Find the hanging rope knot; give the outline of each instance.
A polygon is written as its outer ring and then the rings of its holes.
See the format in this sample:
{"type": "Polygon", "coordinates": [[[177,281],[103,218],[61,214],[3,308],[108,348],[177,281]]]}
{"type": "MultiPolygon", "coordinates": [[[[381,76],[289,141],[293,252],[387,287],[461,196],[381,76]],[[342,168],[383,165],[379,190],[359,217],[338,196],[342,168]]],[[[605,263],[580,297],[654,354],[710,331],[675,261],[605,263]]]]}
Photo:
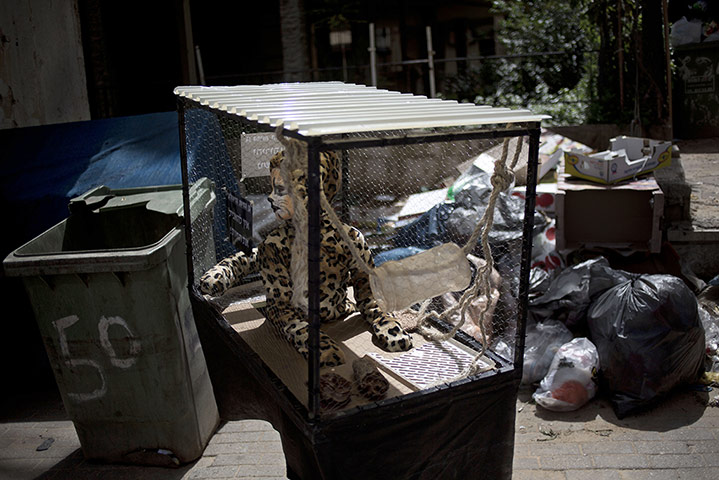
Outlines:
{"type": "Polygon", "coordinates": [[[498,189],[500,191],[505,191],[511,186],[514,181],[514,173],[507,169],[505,164],[499,165],[495,164],[495,169],[494,173],[491,178],[491,183],[494,189],[498,189]]]}

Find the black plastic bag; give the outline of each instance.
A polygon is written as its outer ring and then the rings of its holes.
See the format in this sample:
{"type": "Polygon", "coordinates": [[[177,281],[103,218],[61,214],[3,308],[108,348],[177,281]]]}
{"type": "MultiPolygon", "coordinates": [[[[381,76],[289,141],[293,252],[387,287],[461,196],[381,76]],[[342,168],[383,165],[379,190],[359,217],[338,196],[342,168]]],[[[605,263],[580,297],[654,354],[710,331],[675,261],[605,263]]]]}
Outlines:
{"type": "Polygon", "coordinates": [[[625,271],[612,269],[607,259],[603,257],[597,257],[565,269],[552,280],[544,294],[530,300],[530,310],[536,318],[552,318],[561,320],[571,329],[577,328],[582,329],[588,308],[593,300],[610,288],[630,279],[632,275],[625,271]]]}
{"type": "Polygon", "coordinates": [[[455,208],[455,205],[451,203],[441,203],[436,205],[426,212],[420,217],[409,224],[399,229],[393,240],[395,247],[415,247],[423,249],[430,249],[434,247],[450,241],[450,236],[447,230],[446,223],[449,216],[455,208]]]}
{"type": "Polygon", "coordinates": [[[619,284],[609,289],[592,303],[587,315],[591,338],[599,350],[602,378],[611,393],[611,402],[617,417],[622,418],[648,405],[679,384],[696,381],[702,371],[705,347],[704,332],[698,313],[696,297],[681,279],[668,275],[636,275],[630,280],[619,284]]]}

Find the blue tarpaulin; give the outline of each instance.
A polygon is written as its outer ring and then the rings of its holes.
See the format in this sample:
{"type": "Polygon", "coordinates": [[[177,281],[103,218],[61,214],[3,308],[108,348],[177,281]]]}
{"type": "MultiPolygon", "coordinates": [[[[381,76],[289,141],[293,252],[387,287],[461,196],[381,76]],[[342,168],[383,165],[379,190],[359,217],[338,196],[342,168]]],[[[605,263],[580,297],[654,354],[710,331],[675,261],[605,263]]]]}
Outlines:
{"type": "Polygon", "coordinates": [[[10,228],[4,228],[1,253],[5,256],[18,247],[67,217],[69,200],[99,185],[105,185],[113,189],[157,185],[181,184],[181,176],[177,112],[164,112],[144,115],[7,130],[0,131],[0,158],[2,173],[0,184],[0,197],[10,228]]]}

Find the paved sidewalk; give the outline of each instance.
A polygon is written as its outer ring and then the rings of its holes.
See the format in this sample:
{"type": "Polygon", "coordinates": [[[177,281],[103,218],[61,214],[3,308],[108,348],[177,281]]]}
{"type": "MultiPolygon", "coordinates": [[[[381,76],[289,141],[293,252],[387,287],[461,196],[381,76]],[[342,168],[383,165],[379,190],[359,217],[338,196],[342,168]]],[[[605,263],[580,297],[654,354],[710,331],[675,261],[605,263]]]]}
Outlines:
{"type": "Polygon", "coordinates": [[[707,402],[717,396],[717,389],[708,393],[683,390],[675,392],[652,410],[619,420],[606,399],[595,399],[578,411],[562,413],[548,411],[522,401],[530,398],[532,392],[520,391],[515,439],[514,480],[571,480],[590,479],[595,480],[690,479],[695,480],[719,478],[719,408],[707,406],[707,402]]]}
{"type": "MultiPolygon", "coordinates": [[[[596,399],[577,412],[561,413],[547,412],[526,401],[531,397],[531,391],[522,391],[518,399],[513,478],[517,480],[570,480],[719,479],[719,408],[706,406],[708,401],[718,396],[716,389],[709,393],[682,391],[675,393],[651,411],[618,421],[606,399],[596,399]]],[[[72,423],[68,421],[57,393],[17,398],[13,405],[3,407],[0,417],[0,480],[46,479],[63,480],[106,479],[110,480],[245,479],[286,479],[286,467],[278,433],[266,422],[254,420],[227,422],[222,425],[199,460],[179,468],[168,468],[97,464],[84,460],[72,423]],[[41,451],[36,450],[43,444],[49,448],[41,451]]]]}

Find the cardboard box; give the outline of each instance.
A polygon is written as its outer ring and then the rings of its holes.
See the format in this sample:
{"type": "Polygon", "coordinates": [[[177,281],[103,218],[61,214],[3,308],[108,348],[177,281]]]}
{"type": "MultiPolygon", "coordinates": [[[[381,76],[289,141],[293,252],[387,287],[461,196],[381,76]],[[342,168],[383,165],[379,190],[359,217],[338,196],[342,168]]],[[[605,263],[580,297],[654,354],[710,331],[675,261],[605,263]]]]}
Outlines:
{"type": "Polygon", "coordinates": [[[664,195],[653,177],[617,185],[600,185],[574,179],[564,173],[560,175],[556,199],[556,209],[557,227],[556,232],[557,250],[562,251],[601,247],[629,251],[648,251],[654,253],[661,251],[662,233],[661,225],[664,205],[664,195]]]}
{"type": "Polygon", "coordinates": [[[610,150],[591,154],[587,154],[574,150],[564,153],[565,172],[573,176],[605,184],[613,184],[625,180],[631,179],[654,170],[665,167],[671,164],[671,142],[660,141],[634,137],[621,136],[611,139],[610,150]]]}

